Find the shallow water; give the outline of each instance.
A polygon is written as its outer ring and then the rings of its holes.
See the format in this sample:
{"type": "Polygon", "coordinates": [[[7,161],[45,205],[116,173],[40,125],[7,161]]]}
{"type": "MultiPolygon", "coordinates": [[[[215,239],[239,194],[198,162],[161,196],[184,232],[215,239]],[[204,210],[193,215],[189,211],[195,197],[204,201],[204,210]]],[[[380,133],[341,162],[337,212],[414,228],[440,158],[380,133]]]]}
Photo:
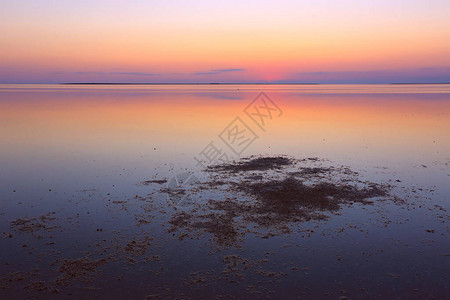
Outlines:
{"type": "MultiPolygon", "coordinates": [[[[100,297],[143,298],[149,296],[192,298],[221,295],[225,297],[335,299],[342,296],[353,298],[386,298],[421,299],[431,296],[442,298],[449,293],[450,245],[449,233],[450,183],[450,85],[138,85],[0,85],[0,258],[1,274],[0,295],[23,297],[100,297]],[[249,231],[238,243],[222,246],[213,234],[202,231],[181,240],[178,232],[169,232],[171,216],[185,207],[174,210],[172,197],[165,191],[175,176],[189,171],[201,181],[208,177],[199,161],[205,166],[252,155],[274,156],[283,155],[297,159],[318,157],[319,161],[304,166],[345,166],[358,173],[358,179],[390,185],[392,195],[405,200],[403,205],[390,201],[379,201],[367,206],[357,204],[343,207],[326,220],[294,223],[292,232],[264,238],[249,231]],[[105,259],[104,263],[84,274],[66,274],[61,269],[64,259],[105,259]],[[22,230],[12,221],[38,217],[54,211],[44,228],[22,230]],[[168,180],[160,183],[138,184],[150,180],[168,180]],[[265,91],[265,103],[257,96],[265,91]]],[[[189,191],[195,201],[225,197],[227,191],[206,190],[200,193],[189,191]]]]}

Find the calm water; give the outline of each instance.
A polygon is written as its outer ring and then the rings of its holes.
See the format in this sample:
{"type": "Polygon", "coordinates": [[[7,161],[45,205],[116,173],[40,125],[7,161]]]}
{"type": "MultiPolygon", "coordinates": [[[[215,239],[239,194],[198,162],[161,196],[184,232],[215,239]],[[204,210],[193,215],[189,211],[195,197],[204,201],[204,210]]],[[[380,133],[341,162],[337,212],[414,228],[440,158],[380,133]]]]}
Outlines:
{"type": "Polygon", "coordinates": [[[199,85],[109,86],[65,85],[0,85],[0,275],[2,279],[0,296],[51,298],[144,298],[148,296],[191,298],[222,296],[228,298],[305,298],[309,299],[366,298],[422,299],[432,296],[442,299],[450,293],[450,218],[450,85],[199,85]],[[147,180],[169,180],[186,171],[193,172],[199,178],[206,176],[197,160],[213,164],[211,145],[221,154],[213,157],[232,160],[253,155],[285,155],[299,159],[316,157],[333,166],[347,166],[358,173],[362,179],[391,184],[394,195],[406,200],[405,206],[389,202],[346,207],[325,221],[296,224],[298,231],[266,238],[247,233],[239,244],[223,246],[208,232],[191,239],[182,239],[168,231],[168,221],[175,211],[167,203],[166,183],[138,184],[147,180]],[[70,273],[64,285],[59,282],[62,261],[84,258],[93,260],[106,259],[94,270],[79,274],[70,273]],[[237,122],[249,135],[234,144],[227,135],[237,122]],[[258,106],[260,115],[255,114],[253,101],[262,90],[272,100],[258,106]],[[13,221],[35,218],[27,224],[45,224],[43,228],[25,229],[13,221]],[[139,251],[130,251],[129,242],[149,240],[139,251]],[[228,255],[235,255],[232,274],[226,273],[228,255]],[[38,218],[52,212],[48,221],[38,218]],[[148,199],[157,209],[148,209],[148,199]],[[242,260],[248,260],[249,268],[244,267],[242,260]]]}

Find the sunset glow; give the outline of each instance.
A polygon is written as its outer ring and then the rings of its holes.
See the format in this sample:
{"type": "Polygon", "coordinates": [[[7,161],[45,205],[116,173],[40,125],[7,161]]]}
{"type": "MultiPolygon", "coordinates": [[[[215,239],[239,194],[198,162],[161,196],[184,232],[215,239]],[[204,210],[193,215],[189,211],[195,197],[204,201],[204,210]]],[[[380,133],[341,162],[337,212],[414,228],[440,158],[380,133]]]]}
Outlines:
{"type": "Polygon", "coordinates": [[[339,299],[448,299],[450,292],[450,183],[450,0],[235,0],[221,1],[191,0],[1,0],[0,13],[0,299],[339,299]]]}
{"type": "Polygon", "coordinates": [[[450,2],[441,0],[400,2],[396,1],[285,1],[235,1],[219,2],[197,1],[79,1],[70,3],[50,1],[2,1],[0,13],[0,33],[2,37],[0,44],[0,83],[112,82],[244,82],[370,83],[411,82],[450,82],[450,2]]]}

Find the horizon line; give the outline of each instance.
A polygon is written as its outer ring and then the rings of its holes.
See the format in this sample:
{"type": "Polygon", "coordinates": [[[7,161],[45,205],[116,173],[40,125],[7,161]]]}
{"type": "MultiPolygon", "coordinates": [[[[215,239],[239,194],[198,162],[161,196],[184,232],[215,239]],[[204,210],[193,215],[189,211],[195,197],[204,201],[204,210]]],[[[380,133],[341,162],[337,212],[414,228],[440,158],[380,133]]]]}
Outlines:
{"type": "Polygon", "coordinates": [[[171,82],[155,83],[141,83],[119,82],[69,82],[67,83],[56,83],[62,85],[324,85],[347,84],[371,84],[382,85],[386,84],[391,85],[416,84],[433,85],[437,84],[446,85],[450,84],[450,82],[435,82],[437,83],[429,82],[401,82],[379,83],[316,83],[294,82],[286,82],[282,83],[272,82],[249,82],[251,83],[241,82],[237,83],[233,82],[226,82],[222,83],[216,82],[210,82],[182,83],[184,82],[176,83],[171,82]]]}
{"type": "Polygon", "coordinates": [[[147,83],[125,82],[61,82],[57,83],[0,83],[1,84],[13,84],[24,85],[35,84],[74,85],[368,85],[366,84],[373,85],[449,85],[450,82],[408,82],[400,82],[378,83],[315,83],[293,82],[289,83],[265,82],[253,82],[249,83],[241,82],[237,83],[231,82],[220,83],[216,82],[198,82],[194,83],[190,82],[181,82],[177,83],[169,82],[158,83],[152,82],[147,83]]]}

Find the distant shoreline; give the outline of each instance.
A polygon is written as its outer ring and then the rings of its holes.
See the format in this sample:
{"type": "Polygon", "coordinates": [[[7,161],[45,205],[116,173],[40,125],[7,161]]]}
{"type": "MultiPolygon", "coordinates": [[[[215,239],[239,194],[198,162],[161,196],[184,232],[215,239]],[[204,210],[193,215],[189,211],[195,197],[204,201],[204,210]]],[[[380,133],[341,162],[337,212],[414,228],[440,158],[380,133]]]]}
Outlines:
{"type": "Polygon", "coordinates": [[[306,86],[311,85],[315,86],[322,85],[324,86],[329,85],[450,85],[450,82],[446,83],[404,83],[400,82],[386,83],[213,83],[215,82],[209,83],[141,83],[119,82],[115,83],[109,82],[65,82],[61,83],[0,83],[0,85],[7,85],[11,84],[20,85],[150,85],[148,86],[155,85],[225,85],[223,86],[230,85],[301,85],[306,86]]]}
{"type": "Polygon", "coordinates": [[[427,85],[449,85],[450,83],[400,83],[340,83],[124,83],[126,82],[120,83],[96,82],[70,82],[68,83],[56,83],[62,85],[367,85],[427,85]]]}
{"type": "Polygon", "coordinates": [[[91,83],[60,83],[58,84],[65,85],[322,85],[319,83],[101,83],[93,82],[91,83]]]}

